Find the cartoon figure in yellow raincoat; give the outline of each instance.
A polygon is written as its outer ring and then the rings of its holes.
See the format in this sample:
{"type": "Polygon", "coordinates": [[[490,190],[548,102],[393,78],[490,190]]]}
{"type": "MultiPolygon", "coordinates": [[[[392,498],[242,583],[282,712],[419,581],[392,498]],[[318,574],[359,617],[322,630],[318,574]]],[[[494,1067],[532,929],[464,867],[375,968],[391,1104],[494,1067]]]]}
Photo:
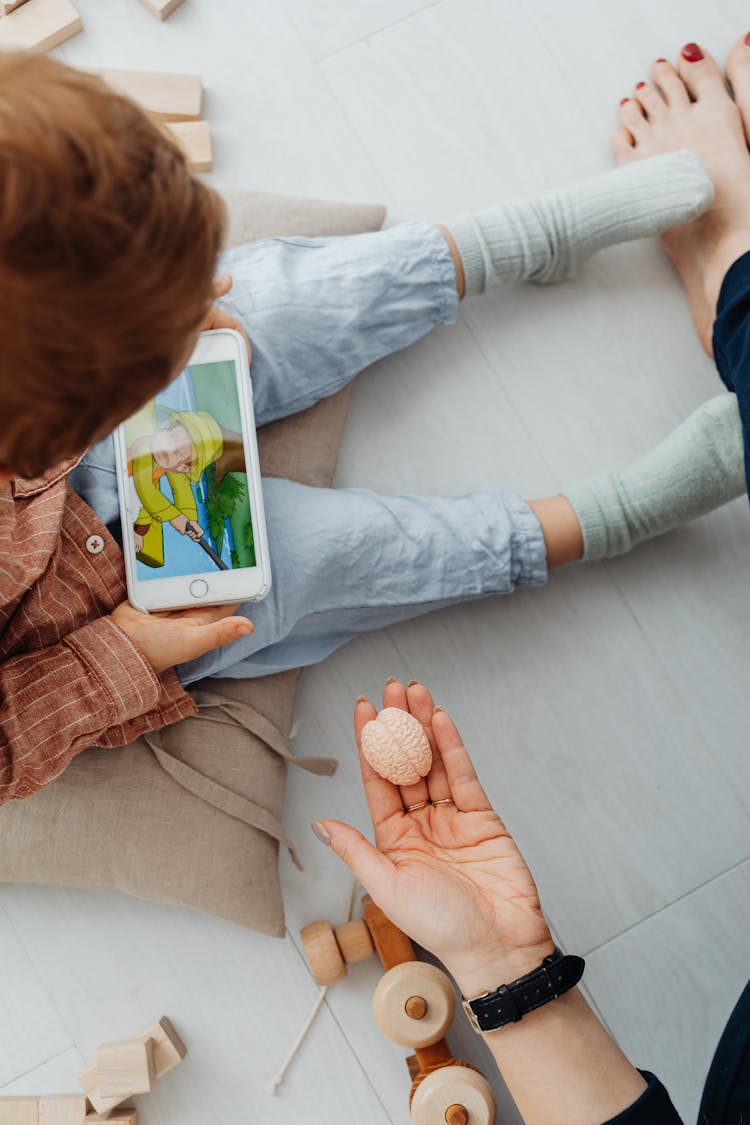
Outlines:
{"type": "Polygon", "coordinates": [[[199,481],[206,468],[222,456],[224,445],[221,427],[211,415],[205,412],[175,411],[157,408],[164,419],[159,426],[155,407],[151,401],[127,423],[125,433],[128,452],[128,471],[133,511],[140,504],[140,510],[133,526],[135,550],[139,561],[151,567],[161,567],[165,564],[163,523],[168,522],[181,534],[198,541],[205,531],[197,522],[197,507],[191,485],[199,481]],[[162,478],[166,478],[171,494],[171,501],[160,486],[162,478]]]}

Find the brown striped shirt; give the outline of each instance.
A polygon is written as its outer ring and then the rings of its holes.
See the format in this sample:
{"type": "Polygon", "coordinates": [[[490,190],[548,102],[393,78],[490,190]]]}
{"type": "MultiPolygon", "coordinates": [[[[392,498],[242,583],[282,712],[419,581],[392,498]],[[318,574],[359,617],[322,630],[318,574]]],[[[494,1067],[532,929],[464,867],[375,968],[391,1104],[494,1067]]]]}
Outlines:
{"type": "Polygon", "coordinates": [[[16,480],[0,487],[0,802],[27,797],[53,780],[79,751],[93,745],[111,747],[124,746],[143,733],[163,727],[195,712],[195,705],[172,670],[157,676],[147,659],[108,615],[127,596],[122,551],[92,511],[68,486],[67,475],[77,462],[73,459],[32,480],[16,480]]]}

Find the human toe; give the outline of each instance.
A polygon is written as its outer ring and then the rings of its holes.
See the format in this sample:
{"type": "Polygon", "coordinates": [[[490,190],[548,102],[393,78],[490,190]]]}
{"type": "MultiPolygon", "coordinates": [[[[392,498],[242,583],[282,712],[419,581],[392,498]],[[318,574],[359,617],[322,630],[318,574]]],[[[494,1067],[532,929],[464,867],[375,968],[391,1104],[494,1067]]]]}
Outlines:
{"type": "Polygon", "coordinates": [[[652,86],[644,82],[639,82],[636,86],[632,96],[639,103],[644,114],[648,120],[652,121],[657,120],[666,110],[666,104],[661,94],[652,86]]]}
{"type": "Polygon", "coordinates": [[[651,68],[650,75],[652,81],[661,92],[669,108],[681,108],[687,106],[691,100],[684,82],[673,65],[664,58],[660,58],[655,61],[651,68]]]}
{"type": "Polygon", "coordinates": [[[728,101],[729,97],[721,70],[708,52],[697,43],[691,42],[682,48],[678,62],[678,72],[693,99],[723,98],[728,101]]]}
{"type": "Polygon", "coordinates": [[[634,139],[630,132],[624,128],[619,128],[613,132],[610,139],[610,143],[612,151],[618,163],[625,163],[633,159],[636,155],[634,144],[634,139]]]}
{"type": "Polygon", "coordinates": [[[621,123],[637,142],[649,126],[639,101],[633,98],[623,98],[619,106],[618,113],[621,123]]]}
{"type": "Polygon", "coordinates": [[[735,101],[741,115],[746,136],[750,143],[750,32],[735,43],[728,56],[726,68],[726,74],[731,85],[735,101]]]}

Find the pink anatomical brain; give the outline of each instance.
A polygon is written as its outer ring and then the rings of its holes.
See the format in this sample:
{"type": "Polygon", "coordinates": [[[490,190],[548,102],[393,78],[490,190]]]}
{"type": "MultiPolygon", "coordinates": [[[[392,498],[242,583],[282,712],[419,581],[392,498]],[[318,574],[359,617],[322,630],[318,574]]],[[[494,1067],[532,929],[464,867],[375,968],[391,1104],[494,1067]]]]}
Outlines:
{"type": "Polygon", "coordinates": [[[362,730],[361,744],[364,757],[378,774],[397,785],[413,784],[429,772],[432,762],[432,751],[422,724],[409,713],[397,708],[384,708],[375,719],[367,723],[362,730]]]}

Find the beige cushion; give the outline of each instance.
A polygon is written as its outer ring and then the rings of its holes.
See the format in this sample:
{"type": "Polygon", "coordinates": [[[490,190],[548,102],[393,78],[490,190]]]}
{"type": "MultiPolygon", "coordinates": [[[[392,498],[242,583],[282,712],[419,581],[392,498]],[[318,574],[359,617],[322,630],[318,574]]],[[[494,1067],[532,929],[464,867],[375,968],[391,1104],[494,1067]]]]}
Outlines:
{"type": "MultiPolygon", "coordinates": [[[[284,933],[284,917],[277,870],[279,840],[286,841],[281,824],[297,670],[255,680],[209,680],[195,687],[200,714],[120,750],[89,749],[77,757],[54,784],[25,801],[8,803],[0,811],[0,881],[118,890],[139,897],[191,906],[274,936],[284,933]]],[[[344,234],[379,229],[385,216],[382,206],[337,204],[241,191],[226,192],[231,217],[229,245],[272,235],[344,234]]],[[[348,404],[348,389],[304,412],[259,431],[263,473],[288,477],[318,487],[331,483],[348,404]]],[[[306,764],[316,772],[331,772],[333,764],[319,759],[306,764]]]]}

